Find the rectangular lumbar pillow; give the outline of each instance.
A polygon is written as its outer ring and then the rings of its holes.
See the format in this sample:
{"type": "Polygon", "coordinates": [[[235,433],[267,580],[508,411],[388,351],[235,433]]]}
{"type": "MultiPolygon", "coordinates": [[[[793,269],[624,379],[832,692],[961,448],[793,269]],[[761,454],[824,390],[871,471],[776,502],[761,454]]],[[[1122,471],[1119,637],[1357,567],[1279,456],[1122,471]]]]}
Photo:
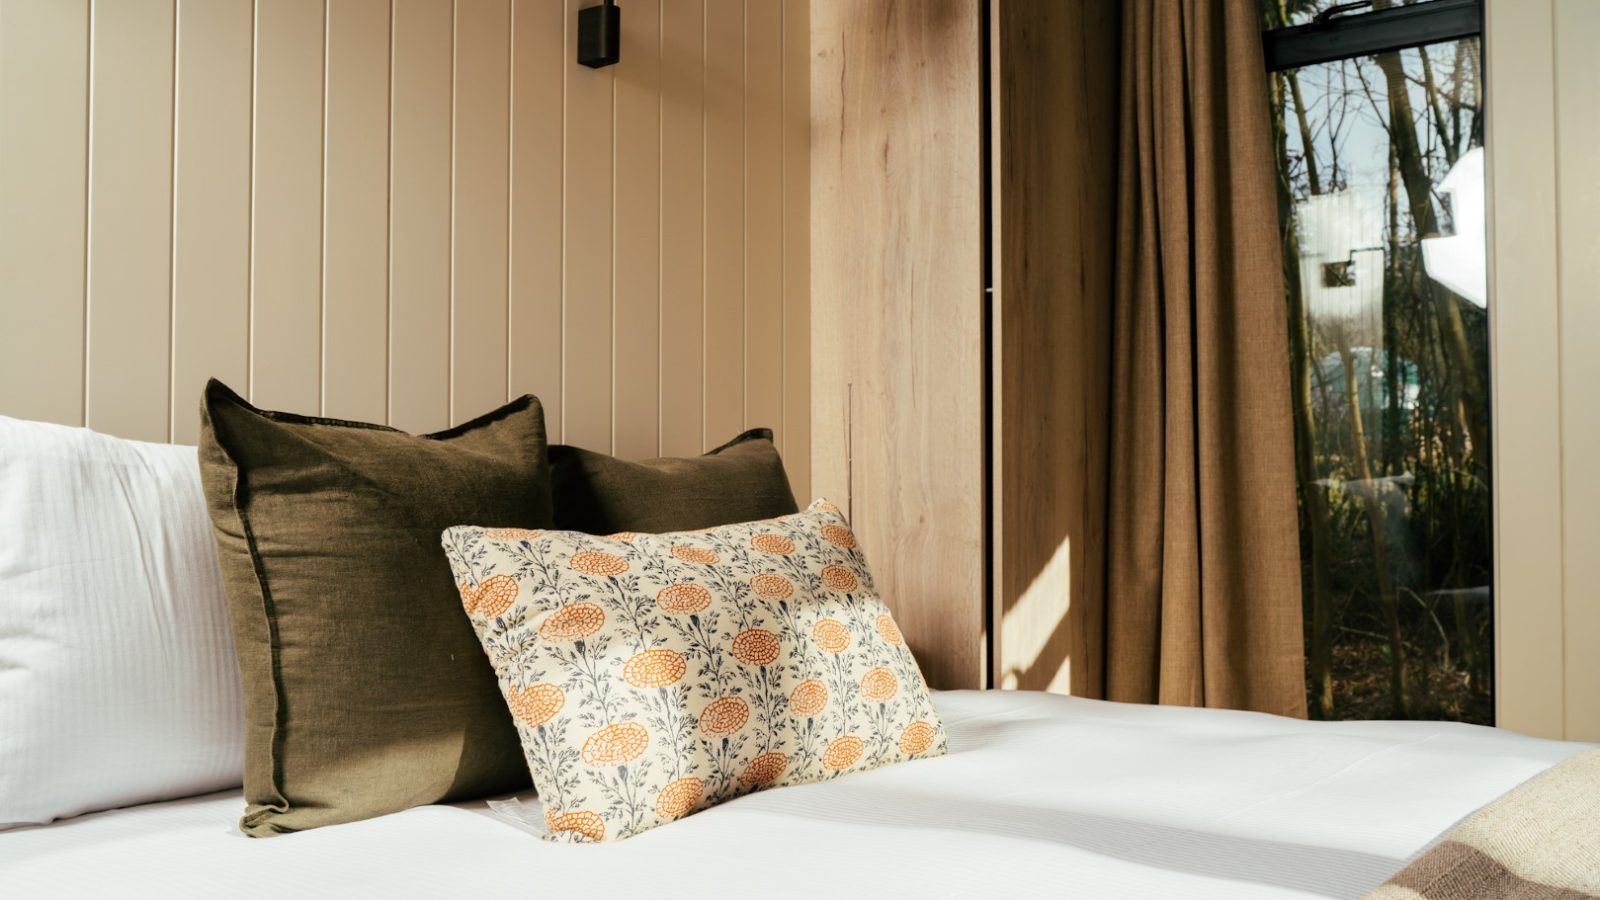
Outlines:
{"type": "Polygon", "coordinates": [[[214,380],[205,390],[200,460],[242,670],[247,725],[244,785],[248,805],[240,827],[250,835],[268,835],[363,819],[423,804],[517,789],[528,782],[512,724],[458,598],[437,538],[441,528],[467,519],[508,527],[542,527],[551,523],[546,439],[541,404],[530,395],[445,432],[419,437],[381,426],[261,411],[214,380]]]}
{"type": "Polygon", "coordinates": [[[96,810],[211,792],[240,784],[243,732],[239,679],[194,448],[124,440],[83,429],[0,417],[0,800],[0,827],[51,820],[96,810]]]}
{"type": "Polygon", "coordinates": [[[571,532],[473,527],[450,528],[442,537],[465,606],[513,714],[553,841],[582,842],[624,838],[754,790],[812,782],[945,751],[945,732],[916,664],[891,616],[877,595],[855,538],[835,506],[820,501],[801,514],[692,532],[595,536],[571,532]]]}
{"type": "Polygon", "coordinates": [[[769,428],[752,429],[699,457],[653,459],[635,462],[560,444],[550,449],[556,528],[597,534],[630,531],[655,533],[694,529],[794,514],[798,508],[769,428]]]}

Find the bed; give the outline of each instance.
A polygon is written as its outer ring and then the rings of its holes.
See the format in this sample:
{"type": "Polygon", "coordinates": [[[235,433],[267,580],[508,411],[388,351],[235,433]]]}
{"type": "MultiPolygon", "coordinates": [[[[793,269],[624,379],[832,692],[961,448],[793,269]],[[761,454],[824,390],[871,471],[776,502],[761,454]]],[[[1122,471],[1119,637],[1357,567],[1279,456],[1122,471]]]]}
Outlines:
{"type": "Polygon", "coordinates": [[[935,695],[951,738],[949,756],[866,772],[836,781],[754,794],[617,844],[557,846],[537,839],[538,801],[530,796],[426,808],[270,840],[248,840],[235,827],[243,803],[236,791],[118,810],[0,833],[0,893],[7,897],[342,896],[600,897],[1183,897],[1210,898],[1359,897],[1387,879],[1457,820],[1587,746],[1450,723],[1392,722],[1313,723],[1253,713],[1128,705],[1028,692],[958,692],[935,695]]]}

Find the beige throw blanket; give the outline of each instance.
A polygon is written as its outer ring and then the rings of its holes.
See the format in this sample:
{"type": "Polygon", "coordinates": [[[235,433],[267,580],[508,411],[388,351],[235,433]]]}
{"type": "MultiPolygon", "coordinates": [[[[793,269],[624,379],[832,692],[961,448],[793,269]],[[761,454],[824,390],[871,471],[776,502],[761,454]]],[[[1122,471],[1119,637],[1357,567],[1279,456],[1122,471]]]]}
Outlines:
{"type": "Polygon", "coordinates": [[[1368,900],[1577,900],[1600,897],[1600,748],[1569,758],[1490,803],[1461,822],[1393,878],[1367,896],[1368,900]]]}

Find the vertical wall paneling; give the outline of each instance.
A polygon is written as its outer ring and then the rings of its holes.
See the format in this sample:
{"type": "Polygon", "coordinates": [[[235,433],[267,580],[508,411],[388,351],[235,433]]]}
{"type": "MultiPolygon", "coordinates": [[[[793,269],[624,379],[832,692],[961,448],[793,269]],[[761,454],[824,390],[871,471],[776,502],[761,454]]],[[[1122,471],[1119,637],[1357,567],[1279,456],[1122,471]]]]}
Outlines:
{"type": "Polygon", "coordinates": [[[253,20],[253,0],[177,1],[173,219],[171,440],[189,445],[198,441],[198,401],[207,378],[216,377],[242,391],[247,387],[250,301],[250,186],[253,20]]]}
{"type": "Polygon", "coordinates": [[[806,3],[784,3],[782,34],[783,135],[782,164],[783,191],[782,256],[783,298],[783,420],[781,448],[793,487],[802,504],[811,499],[810,332],[810,253],[809,230],[802,225],[808,221],[810,170],[810,120],[803,112],[809,109],[810,79],[810,20],[806,3]]]}
{"type": "Polygon", "coordinates": [[[363,421],[383,421],[387,414],[388,297],[390,0],[335,0],[327,7],[327,56],[324,223],[324,276],[323,409],[326,416],[363,421]]]}
{"type": "Polygon", "coordinates": [[[456,4],[454,76],[452,288],[452,423],[470,420],[504,402],[507,390],[508,250],[510,0],[465,0],[456,4]]]}
{"type": "Polygon", "coordinates": [[[612,420],[613,452],[625,458],[656,457],[659,447],[659,402],[661,94],[661,0],[630,0],[621,39],[621,63],[615,67],[615,172],[613,204],[613,234],[612,420]]]}
{"type": "Polygon", "coordinates": [[[1586,0],[1556,0],[1554,20],[1558,175],[1560,186],[1558,210],[1561,356],[1564,580],[1565,700],[1564,736],[1572,740],[1600,741],[1600,655],[1593,650],[1600,627],[1600,560],[1594,551],[1600,544],[1600,475],[1594,463],[1600,452],[1600,414],[1590,390],[1600,379],[1600,358],[1593,350],[1596,335],[1600,335],[1600,209],[1600,166],[1593,149],[1600,144],[1600,120],[1593,114],[1600,99],[1600,69],[1592,55],[1600,40],[1600,6],[1586,0]]]}
{"type": "Polygon", "coordinates": [[[250,397],[257,406],[317,414],[321,410],[323,106],[325,8],[321,0],[258,0],[256,7],[254,146],[252,210],[250,397]]]}
{"type": "Polygon", "coordinates": [[[705,221],[704,191],[705,35],[704,3],[670,0],[662,5],[661,109],[660,412],[660,453],[675,456],[691,455],[702,451],[704,435],[704,343],[703,320],[705,221]]]}
{"type": "Polygon", "coordinates": [[[983,299],[980,4],[959,0],[911,4],[816,0],[811,6],[815,59],[812,77],[820,95],[836,95],[813,110],[812,252],[818,315],[835,319],[829,329],[812,329],[816,347],[814,390],[834,392],[815,408],[824,414],[852,406],[846,457],[839,443],[815,443],[813,478],[832,485],[851,480],[853,524],[879,585],[933,687],[981,687],[985,680],[983,638],[986,600],[983,299]]]}
{"type": "Polygon", "coordinates": [[[744,222],[745,166],[744,142],[745,12],[743,0],[706,0],[705,21],[705,234],[704,339],[705,369],[703,446],[708,449],[724,442],[744,428],[744,336],[745,294],[744,222]]]}
{"type": "Polygon", "coordinates": [[[264,408],[386,423],[413,432],[439,431],[526,392],[542,397],[551,438],[629,457],[697,454],[748,426],[773,427],[799,496],[810,493],[809,0],[633,0],[625,6],[621,64],[595,71],[575,63],[576,12],[584,0],[0,0],[0,415],[84,424],[118,435],[192,443],[198,436],[197,396],[206,378],[219,377],[264,408]]]}
{"type": "MultiPolygon", "coordinates": [[[[577,64],[575,54],[567,51],[565,137],[563,365],[563,441],[601,452],[611,452],[613,253],[612,206],[616,146],[613,142],[615,79],[620,66],[593,69],[577,64]]],[[[577,11],[588,0],[567,0],[568,32],[575,32],[577,11]]]]}
{"type": "Polygon", "coordinates": [[[743,341],[744,427],[772,427],[783,444],[783,208],[783,8],[779,2],[750,2],[746,6],[744,118],[745,172],[744,209],[744,330],[743,341]]]}
{"type": "Polygon", "coordinates": [[[92,10],[89,181],[92,190],[88,227],[88,310],[86,423],[89,427],[147,440],[170,439],[171,213],[173,130],[174,0],[133,0],[95,3],[92,10]]]}
{"type": "Polygon", "coordinates": [[[532,393],[542,399],[550,442],[562,441],[562,165],[552,164],[563,159],[563,89],[566,60],[571,47],[566,30],[565,4],[539,0],[514,0],[512,13],[511,106],[510,263],[509,396],[532,393]]]}
{"type": "Polygon", "coordinates": [[[0,0],[0,315],[0,415],[79,425],[83,424],[85,320],[84,316],[87,161],[89,6],[87,0],[38,3],[31,0],[0,0]]]}
{"type": "Polygon", "coordinates": [[[807,138],[812,171],[807,188],[809,204],[809,268],[813,289],[810,293],[811,326],[810,330],[812,451],[811,493],[839,504],[853,520],[849,452],[851,383],[854,373],[855,344],[847,313],[851,302],[852,248],[844,243],[831,243],[834,229],[856,227],[865,213],[854,208],[855,198],[844,196],[843,161],[831,162],[823,155],[828,148],[842,153],[846,102],[836,78],[845,71],[846,36],[840,31],[847,9],[837,0],[815,0],[811,6],[808,41],[811,64],[808,104],[811,121],[807,138]]]}
{"type": "Polygon", "coordinates": [[[410,432],[432,432],[450,425],[451,165],[454,22],[450,3],[401,1],[393,4],[389,155],[390,161],[388,423],[410,432]]]}

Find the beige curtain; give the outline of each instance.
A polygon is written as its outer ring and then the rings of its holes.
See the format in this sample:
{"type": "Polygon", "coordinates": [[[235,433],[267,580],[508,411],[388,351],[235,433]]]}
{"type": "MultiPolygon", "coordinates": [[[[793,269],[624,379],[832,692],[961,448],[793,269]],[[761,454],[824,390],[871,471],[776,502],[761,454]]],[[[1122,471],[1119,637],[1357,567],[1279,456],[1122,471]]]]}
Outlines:
{"type": "Polygon", "coordinates": [[[1114,700],[1253,709],[1303,717],[1306,706],[1286,316],[1266,88],[1255,0],[1128,0],[1124,8],[1116,303],[1114,325],[1105,666],[1107,696],[1114,700]]]}

